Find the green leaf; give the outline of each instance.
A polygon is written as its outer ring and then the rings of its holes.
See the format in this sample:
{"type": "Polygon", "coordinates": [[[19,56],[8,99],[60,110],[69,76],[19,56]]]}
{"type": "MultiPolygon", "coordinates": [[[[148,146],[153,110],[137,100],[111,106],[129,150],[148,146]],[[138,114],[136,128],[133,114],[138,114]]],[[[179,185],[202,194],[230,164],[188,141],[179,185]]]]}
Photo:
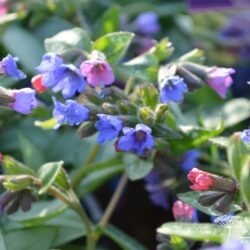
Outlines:
{"type": "Polygon", "coordinates": [[[155,81],[157,78],[158,65],[158,61],[155,55],[149,53],[145,53],[145,54],[139,56],[129,61],[122,64],[121,68],[127,72],[130,76],[136,77],[142,80],[151,81],[155,81]]]}
{"type": "Polygon", "coordinates": [[[47,52],[63,53],[64,52],[69,49],[74,48],[78,48],[86,51],[90,51],[91,46],[91,42],[90,38],[86,32],[80,28],[74,28],[68,30],[62,31],[55,35],[50,38],[45,39],[45,47],[47,52]]]}
{"type": "MultiPolygon", "coordinates": [[[[210,207],[203,206],[198,202],[198,198],[201,193],[202,195],[202,192],[189,191],[191,192],[180,193],[177,195],[178,199],[179,199],[195,208],[204,213],[213,216],[218,216],[223,215],[223,214],[217,211],[216,211],[210,207]]],[[[235,204],[232,204],[230,210],[230,212],[238,211],[242,209],[237,205],[235,204]]]]}
{"type": "Polygon", "coordinates": [[[106,55],[107,60],[112,64],[117,64],[120,60],[125,54],[129,46],[134,35],[133,33],[125,32],[116,32],[114,33],[110,33],[105,35],[101,37],[95,41],[92,47],[93,50],[98,50],[102,52],[106,55]]]}
{"type": "Polygon", "coordinates": [[[181,139],[182,137],[181,135],[173,130],[167,126],[162,124],[156,124],[153,128],[153,133],[155,137],[171,140],[176,139],[181,139]]]}
{"type": "Polygon", "coordinates": [[[195,223],[175,222],[164,223],[160,228],[156,229],[158,233],[166,235],[174,235],[179,236],[183,238],[194,240],[202,241],[206,240],[220,243],[224,241],[227,237],[228,233],[228,229],[224,227],[218,225],[206,223],[195,223]]]}
{"type": "Polygon", "coordinates": [[[104,183],[114,176],[119,174],[123,171],[123,167],[120,165],[116,165],[116,166],[105,168],[91,173],[83,179],[83,180],[80,184],[77,189],[77,192],[78,196],[82,197],[88,193],[93,192],[91,191],[95,190],[104,183]]]}
{"type": "Polygon", "coordinates": [[[229,139],[226,137],[221,137],[223,136],[219,137],[210,138],[209,141],[210,142],[215,145],[222,148],[227,148],[229,144],[229,139]]]}
{"type": "Polygon", "coordinates": [[[10,25],[6,30],[3,35],[2,38],[2,42],[5,48],[12,54],[18,57],[21,63],[27,71],[31,72],[35,72],[34,67],[38,65],[39,65],[41,58],[44,53],[42,42],[35,36],[32,33],[18,25],[10,25]]]}
{"type": "Polygon", "coordinates": [[[50,130],[54,128],[58,123],[58,121],[54,118],[50,118],[50,119],[43,121],[36,121],[35,120],[34,125],[41,128],[45,130],[50,130]]]}
{"type": "Polygon", "coordinates": [[[134,239],[123,232],[117,228],[111,225],[107,225],[101,229],[103,233],[114,241],[121,249],[128,250],[135,250],[133,249],[140,250],[145,250],[147,249],[134,239]]]}
{"type": "Polygon", "coordinates": [[[10,156],[4,155],[3,157],[2,164],[4,171],[5,174],[14,175],[33,175],[33,176],[35,175],[34,171],[27,166],[16,160],[10,156]]]}
{"type": "Polygon", "coordinates": [[[53,228],[47,227],[39,227],[35,228],[34,226],[34,228],[23,230],[10,231],[5,233],[4,235],[4,239],[8,250],[35,250],[33,249],[40,250],[48,250],[52,244],[54,238],[56,234],[56,232],[53,228]]]}
{"type": "Polygon", "coordinates": [[[248,153],[247,148],[240,138],[240,134],[238,133],[236,133],[230,138],[229,145],[227,150],[227,154],[228,160],[232,169],[232,171],[237,180],[240,180],[241,174],[241,172],[243,165],[248,153]]]}
{"type": "Polygon", "coordinates": [[[240,190],[242,192],[245,199],[248,204],[248,207],[250,207],[250,155],[248,155],[244,162],[244,163],[241,170],[240,187],[241,187],[240,190]]]}
{"type": "Polygon", "coordinates": [[[96,30],[95,34],[97,37],[120,30],[120,7],[118,6],[113,6],[110,8],[105,12],[103,14],[99,20],[95,23],[94,28],[96,30]]]}
{"type": "Polygon", "coordinates": [[[20,132],[19,136],[20,146],[23,158],[24,163],[27,165],[32,167],[32,169],[36,170],[45,162],[44,157],[40,149],[35,146],[31,141],[22,134],[20,132]]]}
{"type": "Polygon", "coordinates": [[[168,38],[165,38],[163,39],[149,50],[149,53],[153,54],[158,60],[160,62],[165,60],[171,56],[174,50],[173,46],[172,48],[172,43],[170,42],[168,38]]]}
{"type": "Polygon", "coordinates": [[[55,181],[58,176],[59,172],[60,173],[63,163],[64,162],[61,161],[57,162],[52,162],[42,165],[38,171],[38,176],[39,178],[42,182],[42,186],[39,191],[39,194],[42,194],[46,192],[52,184],[54,184],[55,181]]]}
{"type": "Polygon", "coordinates": [[[49,200],[51,201],[40,201],[36,202],[32,205],[31,209],[28,213],[26,212],[19,211],[14,214],[10,216],[11,220],[23,224],[24,226],[31,227],[38,226],[43,224],[47,221],[51,219],[60,215],[60,214],[64,212],[67,207],[64,203],[58,200],[52,200],[54,201],[49,200]]]}
{"type": "Polygon", "coordinates": [[[147,175],[152,169],[153,167],[153,163],[150,161],[145,161],[141,159],[137,156],[133,154],[125,154],[124,156],[124,160],[125,170],[127,174],[129,179],[133,181],[141,179],[147,175]]]}

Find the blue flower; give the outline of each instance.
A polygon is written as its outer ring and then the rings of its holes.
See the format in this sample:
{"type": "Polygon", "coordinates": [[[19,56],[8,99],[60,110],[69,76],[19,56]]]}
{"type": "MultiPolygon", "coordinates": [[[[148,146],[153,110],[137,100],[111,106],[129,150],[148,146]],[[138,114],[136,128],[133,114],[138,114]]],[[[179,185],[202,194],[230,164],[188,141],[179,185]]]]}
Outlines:
{"type": "Polygon", "coordinates": [[[32,110],[38,106],[39,105],[37,100],[35,96],[35,92],[33,89],[29,88],[25,88],[18,90],[14,90],[12,91],[12,95],[14,99],[14,101],[11,105],[11,108],[16,111],[22,114],[27,114],[25,115],[31,114],[32,110]]]}
{"type": "Polygon", "coordinates": [[[145,186],[146,190],[148,191],[150,195],[150,199],[152,203],[165,209],[169,209],[168,198],[167,190],[163,187],[162,186],[162,181],[158,172],[152,171],[144,179],[146,183],[145,186]]]}
{"type": "Polygon", "coordinates": [[[152,135],[151,134],[151,129],[147,126],[143,124],[137,124],[135,128],[124,127],[122,131],[124,134],[124,136],[121,136],[118,141],[116,147],[117,145],[117,150],[123,151],[127,152],[128,151],[136,152],[139,155],[143,155],[146,150],[151,150],[154,145],[154,139],[152,135]]]}
{"type": "Polygon", "coordinates": [[[136,19],[135,22],[137,30],[141,33],[145,35],[153,35],[158,32],[159,32],[160,28],[159,22],[158,21],[158,17],[156,13],[152,11],[148,11],[148,12],[141,13],[136,19]]]}
{"type": "Polygon", "coordinates": [[[101,114],[96,115],[100,118],[95,124],[96,129],[99,131],[98,138],[97,136],[97,141],[99,144],[103,144],[109,142],[107,141],[111,141],[117,137],[122,128],[122,120],[118,117],[109,115],[101,114]]]}
{"type": "Polygon", "coordinates": [[[56,73],[59,67],[60,66],[64,63],[63,62],[62,58],[54,53],[45,53],[40,64],[36,69],[42,76],[43,81],[43,85],[48,88],[50,88],[56,85],[57,84],[56,73]]]}
{"type": "Polygon", "coordinates": [[[184,154],[184,158],[183,161],[181,165],[181,167],[185,172],[189,172],[190,170],[196,166],[197,166],[197,163],[200,156],[200,151],[195,149],[193,149],[188,151],[184,154]]]}
{"type": "Polygon", "coordinates": [[[188,91],[188,88],[186,84],[183,80],[183,78],[181,78],[178,76],[170,76],[166,78],[160,83],[159,89],[160,87],[160,101],[163,103],[175,102],[178,103],[182,101],[184,97],[184,93],[188,91]]]}
{"type": "Polygon", "coordinates": [[[78,68],[72,64],[66,65],[67,64],[64,64],[60,65],[55,74],[55,78],[57,82],[52,88],[53,91],[57,93],[57,92],[62,91],[62,94],[65,99],[69,98],[73,96],[78,92],[78,93],[82,92],[85,88],[86,86],[86,82],[83,77],[82,77],[78,68]]]}
{"type": "Polygon", "coordinates": [[[244,130],[243,130],[240,134],[242,141],[246,143],[250,143],[250,129],[246,129],[244,130]]]}
{"type": "Polygon", "coordinates": [[[71,126],[75,125],[79,125],[80,123],[89,119],[89,110],[83,105],[73,100],[67,100],[64,104],[58,101],[53,96],[53,101],[55,106],[53,112],[53,117],[58,121],[59,125],[59,126],[64,123],[65,123],[71,126]]]}
{"type": "Polygon", "coordinates": [[[237,239],[233,239],[235,240],[231,240],[226,242],[222,245],[221,246],[209,247],[202,248],[202,250],[249,250],[250,248],[250,242],[242,241],[241,241],[237,239]]]}
{"type": "Polygon", "coordinates": [[[17,57],[13,57],[12,55],[8,54],[6,57],[1,60],[0,65],[0,73],[2,73],[13,78],[13,79],[18,80],[26,78],[26,75],[21,71],[17,68],[17,64],[15,63],[19,60],[18,59],[17,57]]]}

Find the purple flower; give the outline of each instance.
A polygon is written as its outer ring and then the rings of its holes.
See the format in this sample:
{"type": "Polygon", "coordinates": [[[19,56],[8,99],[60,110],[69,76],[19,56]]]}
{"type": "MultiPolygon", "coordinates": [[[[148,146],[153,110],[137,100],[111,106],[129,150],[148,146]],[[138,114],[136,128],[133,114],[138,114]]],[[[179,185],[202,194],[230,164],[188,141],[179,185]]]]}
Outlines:
{"type": "Polygon", "coordinates": [[[73,100],[67,100],[65,104],[62,103],[58,101],[53,96],[53,101],[55,106],[53,112],[53,117],[58,121],[59,125],[59,126],[64,123],[65,123],[71,126],[75,125],[79,125],[80,123],[89,119],[89,110],[83,105],[73,100]]]}
{"type": "Polygon", "coordinates": [[[17,68],[17,64],[15,63],[19,60],[18,59],[17,57],[13,57],[12,55],[8,54],[6,57],[1,60],[0,65],[0,73],[2,73],[13,78],[13,79],[18,80],[26,78],[26,75],[21,71],[17,68]]]}
{"type": "Polygon", "coordinates": [[[240,134],[242,141],[246,143],[250,143],[250,129],[246,129],[244,130],[243,130],[240,134]]]}
{"type": "Polygon", "coordinates": [[[97,141],[99,144],[103,144],[108,142],[111,141],[117,137],[122,128],[122,122],[121,118],[115,116],[102,114],[98,114],[99,119],[95,124],[96,129],[99,131],[98,138],[97,136],[97,141]]]}
{"type": "Polygon", "coordinates": [[[149,11],[147,12],[142,13],[136,18],[135,23],[136,27],[139,32],[144,35],[153,35],[160,31],[160,26],[158,21],[158,17],[156,13],[151,11],[149,11]]]}
{"type": "Polygon", "coordinates": [[[22,114],[27,114],[25,115],[31,114],[32,110],[38,106],[38,102],[35,96],[35,92],[33,89],[29,88],[25,88],[18,90],[14,90],[11,92],[14,99],[13,103],[10,106],[12,109],[22,114]]]}
{"type": "Polygon", "coordinates": [[[146,150],[150,150],[154,145],[154,139],[152,135],[151,134],[151,129],[147,126],[143,124],[137,124],[135,128],[124,127],[122,131],[124,134],[124,136],[121,136],[117,142],[117,150],[126,152],[129,151],[135,152],[139,155],[143,155],[146,150]]]}
{"type": "Polygon", "coordinates": [[[210,87],[216,91],[221,98],[225,98],[227,89],[232,85],[233,81],[230,75],[236,72],[235,71],[235,70],[231,68],[224,68],[212,67],[208,70],[207,77],[207,82],[210,87]]]}
{"type": "MultiPolygon", "coordinates": [[[[55,76],[55,78],[57,82],[52,88],[52,90],[56,93],[62,90],[62,94],[65,99],[69,98],[73,96],[78,92],[78,93],[82,92],[85,88],[86,86],[86,82],[83,77],[82,77],[78,68],[72,64],[67,65],[62,63],[56,71],[55,76]]],[[[45,85],[44,82],[43,85],[45,85]]]]}
{"type": "Polygon", "coordinates": [[[49,88],[55,86],[57,83],[56,77],[56,73],[59,67],[60,66],[64,63],[63,62],[62,58],[54,53],[46,53],[43,57],[41,62],[40,64],[36,69],[42,76],[44,86],[49,88]]]}
{"type": "Polygon", "coordinates": [[[195,149],[193,149],[188,151],[184,154],[184,156],[183,161],[181,165],[181,167],[185,172],[189,172],[190,170],[196,166],[197,166],[197,162],[200,156],[200,151],[195,149]]]}
{"type": "Polygon", "coordinates": [[[168,204],[168,198],[167,191],[162,185],[162,181],[158,172],[153,171],[149,173],[144,179],[146,183],[145,187],[147,191],[148,191],[150,195],[150,199],[152,203],[165,209],[168,209],[169,205],[168,204]]]}
{"type": "Polygon", "coordinates": [[[115,79],[113,72],[111,67],[107,61],[94,59],[90,59],[83,62],[80,67],[80,70],[83,76],[87,78],[87,83],[93,87],[96,87],[102,85],[109,85],[113,83],[115,79]]]}
{"type": "Polygon", "coordinates": [[[184,93],[188,91],[187,85],[186,84],[183,80],[183,78],[181,78],[178,76],[170,76],[166,78],[160,83],[159,89],[160,87],[160,101],[163,103],[176,102],[178,103],[182,101],[184,97],[184,93]]]}
{"type": "Polygon", "coordinates": [[[226,242],[222,245],[221,246],[209,247],[202,248],[202,250],[249,250],[250,248],[250,242],[242,241],[235,239],[233,240],[231,240],[226,242]]]}

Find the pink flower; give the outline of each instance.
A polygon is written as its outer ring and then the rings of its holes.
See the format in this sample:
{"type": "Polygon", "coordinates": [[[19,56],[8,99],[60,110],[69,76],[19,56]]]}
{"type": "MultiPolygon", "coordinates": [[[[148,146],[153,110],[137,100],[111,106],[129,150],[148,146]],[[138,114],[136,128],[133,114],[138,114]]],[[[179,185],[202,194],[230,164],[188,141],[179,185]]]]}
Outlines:
{"type": "Polygon", "coordinates": [[[38,93],[42,93],[46,91],[47,88],[44,86],[42,80],[43,80],[43,76],[39,74],[39,75],[34,76],[31,80],[32,86],[38,93]]]}
{"type": "Polygon", "coordinates": [[[103,60],[94,59],[90,59],[83,62],[80,67],[80,70],[83,76],[87,78],[87,83],[93,87],[96,87],[102,85],[109,85],[113,83],[115,79],[112,69],[108,62],[103,60]]]}
{"type": "Polygon", "coordinates": [[[202,171],[196,168],[194,168],[187,174],[188,180],[189,180],[194,184],[190,186],[191,189],[197,191],[204,191],[209,190],[212,184],[213,184],[213,180],[208,172],[202,171]]]}
{"type": "Polygon", "coordinates": [[[172,211],[173,215],[175,219],[175,220],[180,221],[192,221],[194,216],[195,209],[188,204],[183,202],[179,200],[173,204],[172,211]]]}
{"type": "Polygon", "coordinates": [[[8,2],[7,0],[0,0],[0,17],[6,15],[8,12],[9,7],[8,2]]]}
{"type": "Polygon", "coordinates": [[[226,68],[212,67],[208,69],[207,75],[207,79],[206,79],[209,86],[216,91],[221,98],[225,98],[226,96],[227,89],[232,85],[233,81],[232,77],[230,75],[236,72],[235,71],[235,70],[231,68],[226,68]]]}

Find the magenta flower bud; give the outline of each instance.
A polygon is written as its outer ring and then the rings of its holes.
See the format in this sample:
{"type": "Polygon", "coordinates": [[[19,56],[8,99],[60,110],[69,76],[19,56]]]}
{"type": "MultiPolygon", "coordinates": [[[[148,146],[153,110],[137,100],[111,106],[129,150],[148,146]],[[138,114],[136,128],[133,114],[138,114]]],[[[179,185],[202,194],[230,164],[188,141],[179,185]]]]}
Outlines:
{"type": "Polygon", "coordinates": [[[172,210],[175,220],[180,221],[192,221],[194,217],[195,209],[188,204],[183,202],[179,200],[173,204],[172,210]]]}
{"type": "Polygon", "coordinates": [[[235,71],[235,70],[231,68],[227,68],[211,67],[210,69],[209,67],[207,74],[207,78],[206,80],[208,85],[217,92],[217,93],[221,98],[225,98],[226,96],[227,89],[233,84],[233,80],[231,76],[230,75],[236,72],[235,71]]]}
{"type": "Polygon", "coordinates": [[[190,188],[196,191],[204,191],[209,190],[212,184],[213,184],[213,180],[210,175],[210,173],[200,170],[196,168],[193,168],[188,174],[187,176],[188,178],[193,184],[190,188]]]}
{"type": "Polygon", "coordinates": [[[107,61],[95,59],[91,59],[83,62],[80,67],[80,70],[83,76],[86,77],[88,84],[92,86],[92,87],[96,87],[102,85],[110,85],[114,82],[115,78],[111,67],[107,61]]]}
{"type": "Polygon", "coordinates": [[[32,110],[38,106],[39,105],[37,100],[35,96],[35,92],[33,89],[29,88],[25,88],[18,90],[14,90],[12,91],[12,95],[14,99],[14,101],[10,106],[12,109],[22,114],[27,114],[25,115],[31,114],[32,110]]]}

